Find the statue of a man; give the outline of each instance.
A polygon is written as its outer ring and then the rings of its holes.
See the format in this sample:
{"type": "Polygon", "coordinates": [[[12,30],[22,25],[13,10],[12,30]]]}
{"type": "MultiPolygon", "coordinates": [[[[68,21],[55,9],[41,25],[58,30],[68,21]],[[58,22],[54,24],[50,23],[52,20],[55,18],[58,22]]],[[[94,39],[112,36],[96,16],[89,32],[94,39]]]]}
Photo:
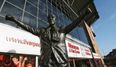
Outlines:
{"type": "Polygon", "coordinates": [[[68,33],[78,25],[80,24],[78,23],[82,20],[82,16],[81,19],[78,19],[73,22],[64,28],[60,29],[57,28],[55,24],[55,17],[54,15],[50,15],[49,14],[48,19],[49,26],[45,28],[41,28],[35,29],[31,27],[30,26],[23,23],[24,22],[17,21],[14,17],[10,16],[6,16],[6,20],[9,20],[14,22],[24,29],[30,32],[39,37],[40,37],[41,45],[41,51],[40,66],[43,67],[67,67],[67,62],[68,64],[67,59],[67,55],[66,51],[65,38],[66,34],[68,33]]]}

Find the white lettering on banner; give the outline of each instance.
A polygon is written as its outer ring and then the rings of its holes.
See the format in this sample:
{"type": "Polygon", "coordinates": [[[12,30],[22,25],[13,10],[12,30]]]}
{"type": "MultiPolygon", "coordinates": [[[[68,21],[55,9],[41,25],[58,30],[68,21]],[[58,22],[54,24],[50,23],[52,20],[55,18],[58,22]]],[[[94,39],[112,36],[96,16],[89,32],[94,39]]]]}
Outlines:
{"type": "Polygon", "coordinates": [[[0,46],[0,52],[14,53],[23,54],[39,55],[41,55],[40,50],[40,45],[41,47],[40,42],[40,41],[39,37],[36,36],[26,31],[19,29],[13,27],[2,23],[0,23],[0,44],[1,48],[0,46]]]}

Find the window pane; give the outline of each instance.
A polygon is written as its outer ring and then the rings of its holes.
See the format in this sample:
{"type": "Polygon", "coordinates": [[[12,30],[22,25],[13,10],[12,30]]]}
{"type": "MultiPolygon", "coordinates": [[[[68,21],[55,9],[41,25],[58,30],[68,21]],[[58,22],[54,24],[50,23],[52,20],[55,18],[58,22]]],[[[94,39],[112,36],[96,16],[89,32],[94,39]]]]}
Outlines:
{"type": "Polygon", "coordinates": [[[48,2],[48,14],[51,14],[52,12],[52,6],[50,2],[48,2]]]}
{"type": "Polygon", "coordinates": [[[57,14],[56,15],[56,19],[58,26],[61,26],[60,19],[60,10],[58,8],[56,12],[57,14]]]}
{"type": "Polygon", "coordinates": [[[71,36],[72,36],[87,44],[88,44],[88,41],[85,33],[83,28],[82,27],[78,27],[74,29],[70,32],[71,36]]]}
{"type": "Polygon", "coordinates": [[[45,27],[47,27],[48,26],[47,22],[43,21],[39,19],[38,20],[38,28],[45,27]]]}
{"type": "Polygon", "coordinates": [[[73,37],[78,38],[76,39],[80,39],[79,32],[76,30],[79,28],[76,28],[72,30],[69,34],[73,37]]]}
{"type": "Polygon", "coordinates": [[[63,21],[66,26],[70,24],[71,23],[70,19],[66,16],[64,14],[63,19],[63,21]]]}
{"type": "Polygon", "coordinates": [[[46,3],[46,0],[39,0],[41,1],[45,3],[46,3]]]}
{"type": "Polygon", "coordinates": [[[39,13],[39,18],[42,20],[47,21],[47,14],[46,14],[41,11],[39,13]]]}
{"type": "Polygon", "coordinates": [[[2,12],[1,10],[0,15],[4,16],[9,15],[14,16],[19,20],[21,20],[22,14],[22,10],[19,9],[6,2],[4,6],[3,7],[2,12]]]}
{"type": "Polygon", "coordinates": [[[3,2],[3,0],[0,0],[0,9],[1,7],[1,6],[3,2]]]}
{"type": "Polygon", "coordinates": [[[25,1],[26,0],[6,0],[17,6],[23,9],[25,1]]]}
{"type": "Polygon", "coordinates": [[[88,44],[88,42],[84,29],[81,27],[77,29],[79,33],[78,33],[80,37],[80,40],[85,43],[88,44]]]}
{"type": "Polygon", "coordinates": [[[40,11],[41,11],[47,14],[47,10],[46,5],[44,2],[40,1],[39,2],[39,7],[40,11]]]}
{"type": "Polygon", "coordinates": [[[35,16],[37,16],[37,8],[33,6],[27,2],[26,7],[26,11],[27,11],[35,16]]]}
{"type": "Polygon", "coordinates": [[[35,28],[37,27],[36,24],[37,26],[37,22],[36,17],[34,17],[31,15],[25,12],[24,16],[23,21],[24,22],[29,25],[35,28]]]}
{"type": "Polygon", "coordinates": [[[33,5],[37,6],[38,0],[26,0],[32,3],[33,5]]]}
{"type": "Polygon", "coordinates": [[[59,20],[59,24],[64,27],[66,26],[63,21],[63,17],[61,11],[59,13],[59,18],[58,16],[59,20]]]}
{"type": "Polygon", "coordinates": [[[40,0],[39,7],[39,13],[38,17],[43,20],[46,21],[47,21],[47,11],[46,4],[41,1],[40,0]]]}
{"type": "Polygon", "coordinates": [[[58,10],[57,7],[53,6],[53,13],[56,17],[58,13],[57,10],[58,10]]]}

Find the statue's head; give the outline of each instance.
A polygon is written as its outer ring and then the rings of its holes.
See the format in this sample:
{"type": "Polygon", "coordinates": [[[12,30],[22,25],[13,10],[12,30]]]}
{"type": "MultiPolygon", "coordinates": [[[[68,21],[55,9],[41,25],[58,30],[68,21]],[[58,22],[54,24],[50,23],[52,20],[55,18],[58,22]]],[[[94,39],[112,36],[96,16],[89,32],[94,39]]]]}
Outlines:
{"type": "Polygon", "coordinates": [[[56,19],[55,15],[50,15],[52,14],[48,15],[48,21],[49,25],[54,25],[55,23],[55,19],[56,19]]]}

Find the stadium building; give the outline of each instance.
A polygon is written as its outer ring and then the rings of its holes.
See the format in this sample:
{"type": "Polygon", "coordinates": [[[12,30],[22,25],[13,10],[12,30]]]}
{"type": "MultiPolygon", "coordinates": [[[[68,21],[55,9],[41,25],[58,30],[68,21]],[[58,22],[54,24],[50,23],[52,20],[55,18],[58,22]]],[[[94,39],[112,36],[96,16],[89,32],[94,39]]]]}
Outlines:
{"type": "MultiPolygon", "coordinates": [[[[71,67],[84,67],[82,66],[88,67],[94,65],[99,65],[99,66],[104,64],[101,58],[100,54],[99,49],[97,46],[95,38],[95,34],[93,31],[92,26],[99,17],[98,13],[94,4],[94,1],[92,0],[0,0],[0,31],[1,35],[0,37],[4,34],[4,35],[8,36],[6,38],[7,42],[12,42],[18,44],[25,44],[22,42],[30,43],[31,38],[32,36],[36,38],[38,41],[37,37],[32,35],[28,32],[26,32],[17,28],[21,28],[14,23],[15,22],[7,21],[5,20],[5,16],[8,15],[14,16],[14,17],[18,19],[18,21],[24,22],[24,23],[29,25],[34,28],[39,28],[48,26],[47,19],[48,15],[50,14],[54,14],[56,17],[56,23],[58,27],[64,27],[71,23],[78,18],[86,14],[86,15],[79,25],[68,34],[66,40],[67,54],[69,58],[69,62],[68,66],[71,67]],[[22,41],[24,40],[19,37],[17,40],[18,37],[17,36],[19,36],[23,37],[23,35],[24,35],[28,34],[30,36],[29,41],[22,41]],[[10,37],[10,31],[14,31],[16,36],[10,37]],[[73,48],[69,46],[70,42],[72,46],[76,46],[79,48],[77,49],[73,48]],[[75,50],[76,50],[76,52],[74,51],[71,53],[70,49],[75,50]],[[5,31],[1,31],[2,30],[7,30],[5,31]],[[11,29],[14,28],[16,29],[11,29]],[[6,34],[3,33],[8,33],[6,34]],[[20,34],[18,33],[22,33],[20,34]],[[12,38],[14,37],[16,38],[12,38]]],[[[4,54],[6,57],[7,53],[8,53],[9,57],[11,57],[13,52],[13,54],[22,55],[26,55],[31,57],[27,58],[32,60],[30,61],[35,61],[34,66],[38,67],[40,65],[36,63],[40,61],[34,59],[39,59],[38,52],[38,55],[37,53],[23,52],[19,50],[18,54],[16,50],[16,52],[10,51],[12,52],[5,52],[8,50],[4,51],[8,48],[3,48],[4,50],[0,50],[1,54],[0,55],[1,59],[0,59],[1,61],[4,54]],[[37,56],[38,56],[38,57],[34,57],[37,56]]],[[[36,42],[36,44],[31,42],[31,45],[38,45],[36,42]]],[[[5,43],[2,41],[0,41],[0,47],[1,45],[2,47],[2,42],[5,43]]],[[[7,45],[7,43],[4,44],[7,45]]]]}

